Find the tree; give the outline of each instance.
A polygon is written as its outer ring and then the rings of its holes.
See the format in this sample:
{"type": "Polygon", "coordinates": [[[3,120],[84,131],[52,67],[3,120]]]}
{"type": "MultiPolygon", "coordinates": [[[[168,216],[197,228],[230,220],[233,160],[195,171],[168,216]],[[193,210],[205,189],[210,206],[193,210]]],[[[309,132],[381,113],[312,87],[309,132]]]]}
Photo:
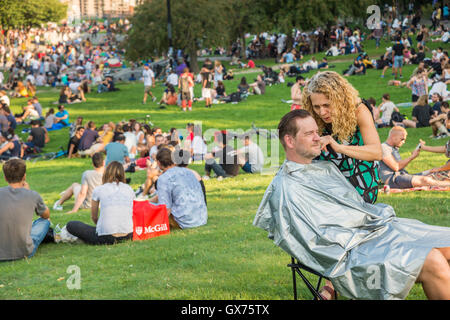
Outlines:
{"type": "MultiPolygon", "coordinates": [[[[192,71],[196,73],[199,70],[197,62],[197,50],[202,47],[219,46],[228,44],[230,40],[226,27],[227,27],[225,13],[227,9],[227,0],[210,1],[206,0],[178,0],[171,2],[172,24],[172,35],[174,48],[182,49],[189,54],[191,67],[192,71]]],[[[152,1],[148,1],[140,5],[135,9],[135,13],[131,19],[132,27],[129,31],[124,45],[127,58],[134,61],[141,59],[148,59],[155,55],[161,55],[167,52],[169,44],[167,34],[167,8],[165,0],[156,0],[152,1]]]]}
{"type": "Polygon", "coordinates": [[[58,22],[67,16],[67,5],[63,4],[58,0],[23,0],[19,1],[15,0],[1,0],[0,11],[0,24],[4,29],[8,29],[20,27],[26,27],[39,26],[43,23],[50,22],[58,22]]]}
{"type": "Polygon", "coordinates": [[[229,38],[233,40],[241,39],[242,47],[245,51],[245,33],[258,33],[266,31],[271,28],[270,18],[266,14],[263,7],[260,4],[260,0],[231,0],[226,3],[228,3],[226,17],[227,15],[227,30],[229,34],[229,38]]]}

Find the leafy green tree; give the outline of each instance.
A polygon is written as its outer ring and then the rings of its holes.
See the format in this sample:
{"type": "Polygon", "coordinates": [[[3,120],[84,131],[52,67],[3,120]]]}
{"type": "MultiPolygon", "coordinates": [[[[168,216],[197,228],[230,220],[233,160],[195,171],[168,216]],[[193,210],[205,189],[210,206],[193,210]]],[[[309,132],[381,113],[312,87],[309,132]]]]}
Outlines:
{"type": "Polygon", "coordinates": [[[37,26],[47,22],[57,22],[66,17],[67,13],[67,5],[63,4],[57,0],[19,0],[21,1],[13,0],[0,0],[0,25],[5,29],[9,29],[19,27],[26,27],[37,26]]]}
{"type": "MultiPolygon", "coordinates": [[[[173,47],[185,50],[189,54],[192,72],[198,72],[197,55],[197,50],[202,47],[212,47],[225,45],[229,43],[229,34],[226,29],[227,27],[225,13],[227,9],[226,0],[209,1],[207,0],[178,0],[171,2],[172,30],[173,47]]],[[[169,46],[167,32],[167,8],[165,0],[154,0],[145,2],[137,7],[134,15],[131,19],[132,27],[129,31],[124,46],[126,50],[127,58],[134,61],[141,59],[147,59],[153,56],[163,54],[167,52],[169,46]]]]}
{"type": "Polygon", "coordinates": [[[227,31],[231,40],[235,41],[240,38],[242,48],[245,48],[245,33],[258,33],[266,31],[271,28],[270,17],[267,16],[263,6],[260,5],[260,0],[231,0],[227,2],[226,22],[228,26],[227,31]]]}

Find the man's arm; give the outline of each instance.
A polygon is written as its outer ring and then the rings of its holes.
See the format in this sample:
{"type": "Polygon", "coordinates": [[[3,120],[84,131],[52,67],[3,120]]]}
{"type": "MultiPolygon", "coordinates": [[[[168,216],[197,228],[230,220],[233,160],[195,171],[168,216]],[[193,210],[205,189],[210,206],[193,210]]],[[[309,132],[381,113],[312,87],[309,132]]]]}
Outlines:
{"type": "Polygon", "coordinates": [[[94,223],[97,224],[98,219],[99,205],[99,201],[92,200],[91,203],[91,218],[94,223]]]}
{"type": "Polygon", "coordinates": [[[83,184],[81,187],[81,189],[74,205],[74,206],[71,211],[67,212],[68,213],[76,213],[79,209],[83,203],[86,198],[87,193],[88,189],[88,185],[87,184],[83,184]]]}
{"type": "Polygon", "coordinates": [[[13,148],[14,147],[12,142],[8,142],[10,143],[7,143],[4,147],[0,149],[0,155],[7,151],[8,150],[13,148]]]}
{"type": "Polygon", "coordinates": [[[72,143],[71,142],[68,153],[68,158],[69,160],[72,156],[72,155],[74,148],[75,145],[72,143]]]}
{"type": "Polygon", "coordinates": [[[45,143],[47,144],[50,140],[47,129],[44,127],[45,135],[45,143]]]}
{"type": "Polygon", "coordinates": [[[387,166],[395,172],[397,172],[403,169],[413,160],[419,155],[421,149],[417,149],[412,152],[411,156],[405,159],[398,161],[390,154],[386,156],[383,157],[382,160],[387,166]]]}
{"type": "Polygon", "coordinates": [[[50,211],[48,207],[46,207],[46,209],[40,216],[44,219],[49,219],[50,217],[50,211]]]}
{"type": "Polygon", "coordinates": [[[421,139],[420,138],[421,150],[429,152],[440,153],[445,153],[446,151],[446,146],[426,146],[424,141],[421,139]]]}

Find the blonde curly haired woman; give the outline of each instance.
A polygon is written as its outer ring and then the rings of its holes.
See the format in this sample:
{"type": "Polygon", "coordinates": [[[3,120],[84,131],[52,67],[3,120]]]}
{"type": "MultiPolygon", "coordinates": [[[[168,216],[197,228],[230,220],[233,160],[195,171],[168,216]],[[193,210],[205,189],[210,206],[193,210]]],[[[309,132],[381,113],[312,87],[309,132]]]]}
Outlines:
{"type": "Polygon", "coordinates": [[[334,71],[317,72],[308,82],[303,91],[302,104],[306,110],[310,112],[317,123],[321,134],[322,152],[319,159],[333,162],[360,194],[367,203],[375,203],[378,193],[379,168],[378,162],[382,157],[381,143],[374,122],[370,105],[360,98],[357,90],[344,78],[334,71]]]}

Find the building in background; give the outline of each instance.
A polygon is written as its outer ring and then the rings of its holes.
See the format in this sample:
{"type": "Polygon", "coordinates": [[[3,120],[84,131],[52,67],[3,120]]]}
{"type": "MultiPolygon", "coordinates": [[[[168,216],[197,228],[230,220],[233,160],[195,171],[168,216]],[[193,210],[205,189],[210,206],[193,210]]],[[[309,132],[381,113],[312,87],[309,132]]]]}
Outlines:
{"type": "Polygon", "coordinates": [[[59,0],[68,5],[68,20],[70,21],[89,18],[114,18],[127,17],[133,14],[135,6],[141,2],[140,0],[59,0]]]}

